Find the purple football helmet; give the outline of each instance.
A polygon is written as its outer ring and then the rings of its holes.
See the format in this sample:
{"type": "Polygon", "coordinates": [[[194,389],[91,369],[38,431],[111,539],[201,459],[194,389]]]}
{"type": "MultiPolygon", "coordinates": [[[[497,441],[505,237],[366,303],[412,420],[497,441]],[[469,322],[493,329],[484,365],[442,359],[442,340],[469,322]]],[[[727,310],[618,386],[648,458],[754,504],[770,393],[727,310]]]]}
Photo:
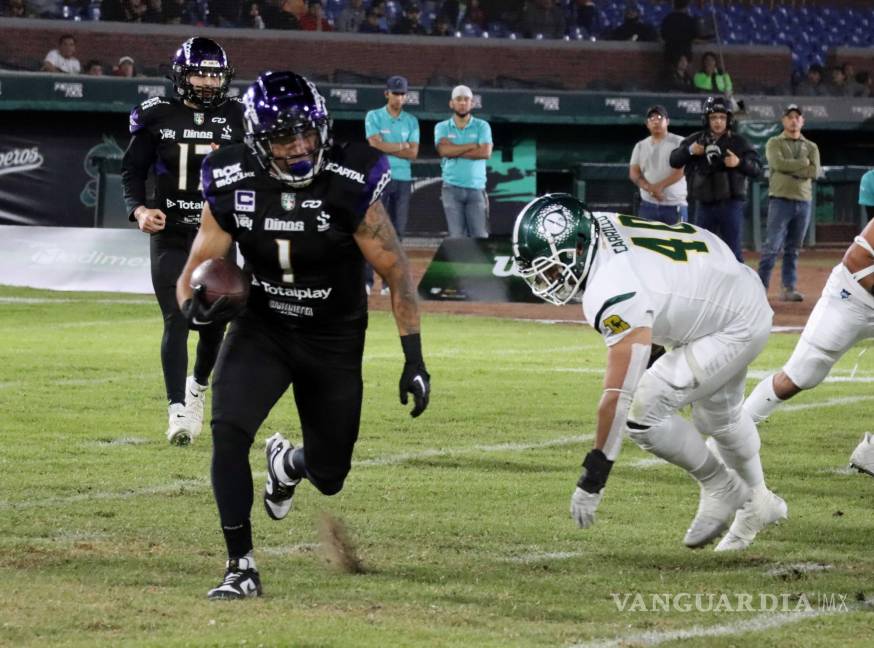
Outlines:
{"type": "Polygon", "coordinates": [[[179,98],[201,108],[210,108],[218,106],[225,101],[234,70],[229,64],[227,54],[219,44],[209,38],[193,37],[184,42],[176,52],[171,62],[171,69],[168,77],[174,84],[175,92],[179,98]],[[216,87],[196,87],[188,79],[192,75],[220,78],[220,85],[216,87]]]}
{"type": "Polygon", "coordinates": [[[325,101],[313,83],[293,72],[266,72],[260,75],[243,96],[245,140],[265,169],[273,176],[283,182],[297,188],[306,187],[321,172],[326,162],[325,153],[332,145],[331,122],[325,101]],[[303,155],[285,158],[283,164],[278,164],[271,147],[271,140],[291,138],[301,136],[308,138],[314,134],[316,140],[314,148],[303,155]]]}

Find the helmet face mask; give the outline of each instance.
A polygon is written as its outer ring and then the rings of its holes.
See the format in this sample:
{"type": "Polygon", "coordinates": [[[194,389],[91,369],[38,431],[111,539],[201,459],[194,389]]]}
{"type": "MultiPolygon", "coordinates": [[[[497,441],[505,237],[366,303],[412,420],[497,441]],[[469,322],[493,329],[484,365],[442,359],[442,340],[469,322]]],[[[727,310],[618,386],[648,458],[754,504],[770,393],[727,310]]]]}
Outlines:
{"type": "Polygon", "coordinates": [[[225,100],[235,71],[229,64],[227,55],[221,46],[211,39],[200,37],[193,37],[184,42],[177,51],[171,62],[171,70],[168,76],[173,83],[176,94],[184,101],[203,109],[212,108],[222,104],[225,100]]]}
{"type": "Polygon", "coordinates": [[[273,177],[295,188],[306,187],[323,170],[326,161],[325,154],[332,144],[331,122],[324,99],[313,84],[303,77],[290,72],[266,72],[259,77],[243,96],[244,110],[245,142],[253,151],[261,164],[273,177]]]}
{"type": "Polygon", "coordinates": [[[567,304],[584,287],[594,258],[599,232],[597,224],[582,202],[567,194],[547,194],[526,205],[517,217],[513,233],[513,251],[517,275],[526,281],[534,294],[544,300],[557,305],[567,304]]]}

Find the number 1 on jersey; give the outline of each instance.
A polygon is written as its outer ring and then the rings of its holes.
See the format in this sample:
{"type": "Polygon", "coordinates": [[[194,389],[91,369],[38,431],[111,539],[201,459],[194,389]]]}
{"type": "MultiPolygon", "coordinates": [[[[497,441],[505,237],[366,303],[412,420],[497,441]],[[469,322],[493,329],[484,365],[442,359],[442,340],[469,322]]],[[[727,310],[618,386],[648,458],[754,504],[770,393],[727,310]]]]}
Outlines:
{"type": "Polygon", "coordinates": [[[278,253],[279,265],[283,271],[282,280],[285,283],[294,283],[294,275],[291,264],[291,253],[290,255],[291,244],[290,240],[284,239],[275,239],[278,249],[278,253]]]}

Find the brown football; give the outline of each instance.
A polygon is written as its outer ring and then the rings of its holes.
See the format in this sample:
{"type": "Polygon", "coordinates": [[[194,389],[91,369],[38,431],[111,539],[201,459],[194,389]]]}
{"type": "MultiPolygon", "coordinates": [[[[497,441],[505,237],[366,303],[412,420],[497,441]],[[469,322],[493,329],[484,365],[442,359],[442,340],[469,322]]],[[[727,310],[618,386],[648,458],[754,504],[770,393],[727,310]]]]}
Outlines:
{"type": "Polygon", "coordinates": [[[193,289],[202,284],[205,288],[203,296],[207,305],[211,305],[222,296],[226,296],[233,305],[244,305],[249,295],[249,281],[247,277],[237,265],[223,258],[214,258],[201,263],[192,273],[190,284],[193,289]]]}

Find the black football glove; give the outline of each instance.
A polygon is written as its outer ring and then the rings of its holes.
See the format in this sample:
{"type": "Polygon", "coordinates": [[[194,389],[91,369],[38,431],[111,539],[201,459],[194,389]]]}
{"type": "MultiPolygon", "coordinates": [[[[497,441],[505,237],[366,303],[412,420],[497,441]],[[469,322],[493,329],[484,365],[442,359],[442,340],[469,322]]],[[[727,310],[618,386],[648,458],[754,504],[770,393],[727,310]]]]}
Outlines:
{"type": "Polygon", "coordinates": [[[225,323],[229,321],[241,311],[242,307],[234,304],[225,296],[220,297],[211,305],[206,305],[204,296],[205,288],[202,284],[194,287],[193,296],[182,303],[181,310],[188,323],[189,329],[199,330],[215,324],[225,323]]]}
{"type": "Polygon", "coordinates": [[[399,393],[401,405],[407,405],[409,393],[413,394],[414,406],[410,413],[411,417],[417,417],[423,413],[428,405],[430,394],[430,376],[427,371],[421,353],[421,340],[419,334],[413,334],[400,337],[405,357],[405,363],[399,383],[399,393]]]}

